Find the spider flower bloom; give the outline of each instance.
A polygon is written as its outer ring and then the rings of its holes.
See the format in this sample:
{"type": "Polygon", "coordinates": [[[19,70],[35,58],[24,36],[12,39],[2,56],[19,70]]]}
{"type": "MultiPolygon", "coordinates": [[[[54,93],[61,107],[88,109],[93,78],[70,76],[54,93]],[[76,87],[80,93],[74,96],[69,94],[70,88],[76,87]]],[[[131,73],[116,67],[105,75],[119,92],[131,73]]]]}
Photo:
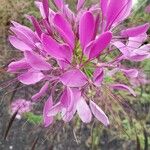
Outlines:
{"type": "Polygon", "coordinates": [[[100,4],[91,6],[90,8],[85,8],[84,5],[87,1],[83,0],[78,0],[76,11],[76,13],[73,12],[63,0],[54,0],[57,12],[49,8],[48,0],[44,0],[41,2],[36,0],[35,4],[40,11],[42,17],[39,21],[33,16],[26,16],[33,25],[34,31],[27,27],[15,22],[11,22],[13,26],[9,29],[14,33],[9,38],[10,43],[24,55],[20,60],[10,63],[8,67],[8,72],[17,73],[19,81],[26,85],[35,85],[40,81],[43,85],[40,90],[31,97],[31,101],[39,101],[42,96],[46,95],[47,91],[50,91],[49,99],[45,103],[43,111],[44,124],[46,128],[54,121],[54,117],[60,112],[62,119],[66,122],[70,122],[76,112],[84,123],[89,123],[92,119],[92,115],[96,117],[101,122],[107,127],[109,124],[109,120],[107,116],[103,111],[102,99],[97,103],[95,96],[100,93],[105,85],[111,89],[124,90],[135,96],[134,90],[123,83],[114,82],[113,84],[105,82],[105,78],[114,76],[118,72],[122,72],[127,77],[137,78],[138,74],[138,70],[135,68],[127,68],[122,63],[123,60],[134,61],[140,61],[149,58],[149,45],[142,45],[148,35],[146,33],[149,27],[149,24],[145,24],[140,26],[127,29],[117,34],[113,32],[114,28],[118,26],[120,22],[127,18],[130,13],[132,4],[132,0],[119,0],[116,6],[116,0],[105,1],[107,0],[101,0],[100,4]],[[105,59],[109,54],[114,52],[118,47],[118,56],[112,59],[106,60],[105,59]],[[54,94],[58,87],[61,89],[57,99],[54,94]],[[128,43],[121,40],[129,41],[128,43]]]}

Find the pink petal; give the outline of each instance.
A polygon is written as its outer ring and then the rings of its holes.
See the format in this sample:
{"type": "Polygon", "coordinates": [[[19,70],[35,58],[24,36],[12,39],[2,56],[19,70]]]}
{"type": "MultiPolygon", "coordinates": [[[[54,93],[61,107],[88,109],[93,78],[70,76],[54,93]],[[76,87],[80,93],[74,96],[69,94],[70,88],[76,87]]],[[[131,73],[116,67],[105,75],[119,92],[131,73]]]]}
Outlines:
{"type": "MultiPolygon", "coordinates": [[[[129,14],[131,10],[132,3],[131,0],[121,0],[117,1],[117,6],[116,4],[116,0],[110,0],[109,7],[108,5],[107,12],[107,18],[106,16],[107,24],[107,30],[110,29],[113,24],[120,21],[125,19],[129,14]]],[[[106,5],[103,9],[106,11],[106,5]]]]}
{"type": "Polygon", "coordinates": [[[44,95],[48,89],[49,85],[49,82],[46,82],[42,87],[39,92],[32,96],[32,100],[35,101],[36,101],[44,95]]]}
{"type": "Polygon", "coordinates": [[[86,11],[80,19],[79,26],[79,37],[82,48],[83,50],[87,44],[92,40],[93,40],[94,33],[95,29],[95,22],[94,17],[91,12],[87,11],[87,13],[86,11]]]}
{"type": "MultiPolygon", "coordinates": [[[[72,93],[70,88],[66,88],[63,92],[63,93],[60,99],[62,106],[68,109],[69,109],[72,99],[72,93]]],[[[71,107],[72,107],[72,106],[71,105],[71,107]]]]}
{"type": "Polygon", "coordinates": [[[98,14],[95,19],[95,29],[93,37],[95,38],[99,30],[100,23],[101,21],[100,14],[98,14]]]}
{"type": "Polygon", "coordinates": [[[146,23],[146,24],[135,27],[129,28],[125,30],[122,31],[121,34],[123,37],[134,37],[139,35],[142,34],[146,33],[149,28],[150,24],[149,26],[149,23],[146,23]]]}
{"type": "Polygon", "coordinates": [[[101,108],[92,101],[90,101],[90,107],[93,114],[96,118],[106,126],[110,125],[109,124],[109,120],[105,113],[103,112],[101,108]]]}
{"type": "Polygon", "coordinates": [[[106,0],[100,0],[100,5],[103,17],[106,17],[108,5],[108,3],[110,1],[106,0]]]}
{"type": "Polygon", "coordinates": [[[31,52],[27,51],[25,52],[24,53],[25,57],[27,61],[30,65],[32,67],[35,69],[40,71],[41,70],[50,70],[51,69],[51,65],[45,61],[45,59],[40,55],[34,52],[31,52]]]}
{"type": "Polygon", "coordinates": [[[18,61],[12,62],[8,65],[8,72],[15,72],[21,70],[27,69],[31,67],[30,66],[26,61],[24,58],[18,61]]]}
{"type": "Polygon", "coordinates": [[[62,109],[62,117],[65,122],[70,122],[74,115],[76,111],[76,106],[78,101],[80,100],[81,96],[81,91],[79,89],[75,88],[72,88],[70,89],[72,94],[71,95],[71,99],[70,106],[67,108],[62,109]]]}
{"type": "Polygon", "coordinates": [[[65,18],[65,17],[59,14],[56,14],[54,18],[54,23],[56,28],[62,37],[62,39],[63,37],[65,41],[70,45],[72,49],[74,48],[74,44],[75,40],[74,33],[73,33],[71,25],[69,23],[65,18]]]}
{"type": "Polygon", "coordinates": [[[37,34],[38,34],[39,38],[41,38],[42,30],[39,23],[34,16],[30,16],[32,23],[37,34]]]}
{"type": "Polygon", "coordinates": [[[69,65],[66,61],[60,60],[57,61],[57,62],[61,69],[65,70],[66,69],[70,67],[70,63],[69,65]]]}
{"type": "Polygon", "coordinates": [[[136,49],[140,47],[144,42],[147,38],[147,34],[144,33],[144,34],[139,35],[134,37],[130,37],[129,40],[128,44],[127,45],[128,48],[132,49],[136,49]]]}
{"type": "Polygon", "coordinates": [[[142,45],[139,49],[139,51],[148,52],[150,52],[150,44],[145,44],[147,45],[142,45]]]}
{"type": "Polygon", "coordinates": [[[90,123],[92,118],[92,115],[89,107],[86,102],[82,97],[77,103],[77,112],[79,116],[84,123],[90,123]]]}
{"type": "Polygon", "coordinates": [[[62,118],[65,122],[70,122],[71,121],[73,117],[76,112],[76,107],[73,107],[72,110],[69,111],[68,109],[64,108],[62,110],[62,114],[61,112],[62,118]]]}
{"type": "Polygon", "coordinates": [[[88,59],[93,59],[99,56],[103,50],[107,47],[110,42],[112,38],[112,36],[111,32],[106,32],[104,33],[97,38],[96,40],[92,42],[85,48],[84,53],[90,58],[88,59]]]}
{"type": "Polygon", "coordinates": [[[96,86],[101,86],[102,80],[103,82],[104,74],[103,68],[99,67],[97,68],[96,69],[93,76],[93,81],[96,86]]]}
{"type": "Polygon", "coordinates": [[[121,69],[121,71],[123,71],[125,75],[131,78],[135,78],[138,77],[138,73],[139,73],[137,69],[121,69]]]}
{"type": "Polygon", "coordinates": [[[35,0],[35,5],[40,11],[41,15],[45,20],[46,16],[43,6],[42,2],[36,1],[35,0]]]}
{"type": "Polygon", "coordinates": [[[18,77],[18,80],[24,84],[29,85],[34,84],[40,81],[44,78],[44,74],[40,72],[30,69],[29,71],[24,73],[18,77]]]}
{"type": "Polygon", "coordinates": [[[126,0],[125,5],[124,3],[124,7],[123,5],[120,13],[119,11],[119,13],[115,20],[113,24],[115,23],[115,25],[116,25],[125,19],[130,15],[132,8],[132,0],[126,0]]]}
{"type": "Polygon", "coordinates": [[[115,84],[111,86],[113,89],[118,90],[124,90],[130,92],[133,96],[137,96],[136,95],[132,88],[128,87],[127,85],[121,84],[115,84]]]}
{"type": "Polygon", "coordinates": [[[45,102],[43,111],[43,115],[44,121],[43,119],[44,123],[44,126],[47,127],[52,124],[53,121],[53,117],[50,116],[49,118],[47,115],[49,111],[53,105],[53,101],[52,101],[51,97],[45,102]]]}
{"type": "Polygon", "coordinates": [[[63,54],[64,56],[64,60],[68,60],[66,61],[71,62],[72,61],[72,57],[73,53],[70,47],[71,46],[69,46],[66,44],[61,44],[60,46],[60,50],[63,54]]]}
{"type": "Polygon", "coordinates": [[[55,4],[57,7],[57,8],[61,9],[64,5],[64,0],[54,0],[55,4]]]}
{"type": "MultiPolygon", "coordinates": [[[[149,52],[139,51],[133,51],[135,52],[131,53],[130,57],[128,59],[133,61],[138,62],[142,61],[146,59],[149,59],[150,57],[150,56],[149,52]]],[[[138,50],[140,50],[139,48],[138,50]]]]}
{"type": "Polygon", "coordinates": [[[70,9],[68,5],[65,5],[63,9],[62,8],[62,12],[67,19],[69,23],[70,21],[70,25],[71,23],[76,21],[74,12],[70,9]]]}
{"type": "Polygon", "coordinates": [[[58,103],[51,107],[51,109],[49,110],[47,115],[48,117],[57,115],[60,111],[61,113],[62,107],[60,102],[58,102],[58,103]]]}
{"type": "Polygon", "coordinates": [[[29,50],[27,51],[32,51],[32,48],[24,43],[24,42],[18,39],[17,37],[13,36],[9,36],[9,40],[12,45],[17,49],[22,50],[20,51],[24,51],[29,50]]]}
{"type": "Polygon", "coordinates": [[[130,54],[130,50],[129,52],[130,47],[128,50],[128,47],[123,43],[119,41],[115,42],[112,44],[120,50],[121,53],[122,51],[122,54],[126,55],[124,56],[129,56],[130,54]]]}
{"type": "Polygon", "coordinates": [[[10,31],[13,31],[16,35],[18,38],[19,39],[22,41],[32,49],[34,49],[35,46],[30,36],[25,34],[25,33],[18,29],[13,27],[9,28],[12,30],[10,31]]]}
{"type": "Polygon", "coordinates": [[[55,58],[59,60],[65,60],[63,61],[67,60],[70,61],[71,59],[72,54],[71,50],[69,46],[65,44],[64,45],[60,45],[51,37],[45,34],[43,34],[42,37],[42,41],[44,49],[48,54],[55,58]]]}
{"type": "Polygon", "coordinates": [[[51,36],[53,32],[52,31],[52,27],[45,18],[44,20],[43,18],[43,26],[44,24],[46,31],[47,29],[47,33],[51,36]]]}
{"type": "MultiPolygon", "coordinates": [[[[36,32],[34,32],[29,28],[26,26],[24,26],[14,21],[11,21],[11,22],[14,26],[14,27],[24,34],[25,35],[30,39],[32,40],[30,41],[39,42],[39,40],[36,34],[34,33],[36,32]]],[[[12,29],[11,27],[10,29],[12,29]]]]}
{"type": "Polygon", "coordinates": [[[50,17],[49,16],[49,0],[42,0],[43,2],[43,7],[46,18],[50,17]]]}
{"type": "Polygon", "coordinates": [[[78,12],[80,8],[81,9],[83,6],[85,2],[85,0],[78,0],[77,6],[77,10],[78,12]]]}
{"type": "Polygon", "coordinates": [[[66,72],[60,77],[60,81],[65,85],[69,87],[80,87],[84,86],[87,82],[87,78],[84,73],[77,69],[72,69],[74,70],[70,70],[66,72]]]}

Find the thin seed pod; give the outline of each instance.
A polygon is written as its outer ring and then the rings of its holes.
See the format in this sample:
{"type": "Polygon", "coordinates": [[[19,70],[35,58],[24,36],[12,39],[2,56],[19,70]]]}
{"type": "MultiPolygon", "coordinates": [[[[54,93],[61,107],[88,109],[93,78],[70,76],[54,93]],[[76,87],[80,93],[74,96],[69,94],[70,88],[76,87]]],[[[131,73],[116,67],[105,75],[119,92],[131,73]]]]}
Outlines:
{"type": "Polygon", "coordinates": [[[138,136],[137,134],[136,139],[137,145],[136,150],[141,150],[141,146],[140,141],[138,136]]]}
{"type": "Polygon", "coordinates": [[[148,136],[146,130],[146,129],[143,130],[144,138],[144,150],[148,150],[148,136]]]}
{"type": "Polygon", "coordinates": [[[39,136],[37,136],[33,143],[31,147],[31,150],[35,150],[36,145],[39,139],[39,136]]]}
{"type": "Polygon", "coordinates": [[[9,122],[8,123],[4,136],[4,140],[6,140],[7,137],[11,127],[12,127],[13,122],[15,119],[18,113],[19,109],[12,115],[12,116],[9,122]]]}

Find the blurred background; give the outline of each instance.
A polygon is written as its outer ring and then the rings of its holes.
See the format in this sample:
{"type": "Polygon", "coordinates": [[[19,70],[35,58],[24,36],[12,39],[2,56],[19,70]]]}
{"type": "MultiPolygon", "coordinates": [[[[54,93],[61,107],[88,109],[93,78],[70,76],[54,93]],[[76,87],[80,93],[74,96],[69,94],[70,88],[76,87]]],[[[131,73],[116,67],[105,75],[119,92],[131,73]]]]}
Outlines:
{"type": "MultiPolygon", "coordinates": [[[[14,121],[8,136],[7,140],[3,140],[4,133],[7,129],[6,128],[10,119],[9,109],[9,105],[12,99],[16,97],[19,97],[27,93],[29,98],[30,93],[30,89],[24,88],[20,90],[20,88],[16,93],[11,91],[16,88],[19,88],[19,83],[15,83],[8,88],[0,88],[0,150],[27,150],[31,149],[40,150],[108,150],[150,150],[150,84],[142,85],[137,89],[138,95],[136,99],[126,96],[122,93],[125,98],[125,103],[124,108],[127,112],[128,115],[123,117],[119,114],[110,120],[114,124],[109,128],[104,128],[100,123],[95,121],[88,125],[83,124],[77,119],[68,124],[65,125],[61,122],[59,122],[54,126],[49,129],[45,129],[42,125],[37,125],[40,119],[38,115],[30,114],[30,118],[27,119],[17,120],[14,121]]],[[[34,0],[0,0],[0,83],[4,83],[10,81],[14,76],[7,73],[5,67],[10,61],[19,56],[18,52],[14,50],[7,40],[9,33],[10,21],[14,20],[24,25],[31,26],[31,25],[25,17],[24,14],[31,14],[35,16],[39,17],[39,12],[34,5],[34,0]]],[[[145,8],[150,4],[150,0],[133,0],[134,2],[133,11],[130,16],[125,22],[124,26],[134,26],[142,24],[150,21],[150,9],[149,11],[145,8]]],[[[149,81],[150,75],[150,59],[141,63],[136,64],[136,66],[143,69],[149,81]]],[[[76,0],[66,0],[70,5],[73,10],[75,7],[76,0]]],[[[88,0],[87,5],[93,3],[98,2],[98,0],[88,0]]],[[[149,38],[146,42],[150,42],[149,38]]],[[[134,66],[135,64],[128,64],[134,66]]],[[[117,0],[116,1],[117,6],[117,0]]]]}

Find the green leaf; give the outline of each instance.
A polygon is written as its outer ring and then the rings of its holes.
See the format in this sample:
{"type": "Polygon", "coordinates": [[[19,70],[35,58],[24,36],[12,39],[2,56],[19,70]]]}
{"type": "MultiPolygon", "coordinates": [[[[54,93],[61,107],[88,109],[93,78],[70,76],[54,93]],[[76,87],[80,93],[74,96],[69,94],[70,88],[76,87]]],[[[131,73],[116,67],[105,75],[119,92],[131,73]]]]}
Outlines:
{"type": "Polygon", "coordinates": [[[27,112],[29,113],[25,113],[25,117],[28,121],[29,122],[33,124],[41,124],[43,119],[44,118],[40,115],[33,114],[32,112],[27,112]]]}

